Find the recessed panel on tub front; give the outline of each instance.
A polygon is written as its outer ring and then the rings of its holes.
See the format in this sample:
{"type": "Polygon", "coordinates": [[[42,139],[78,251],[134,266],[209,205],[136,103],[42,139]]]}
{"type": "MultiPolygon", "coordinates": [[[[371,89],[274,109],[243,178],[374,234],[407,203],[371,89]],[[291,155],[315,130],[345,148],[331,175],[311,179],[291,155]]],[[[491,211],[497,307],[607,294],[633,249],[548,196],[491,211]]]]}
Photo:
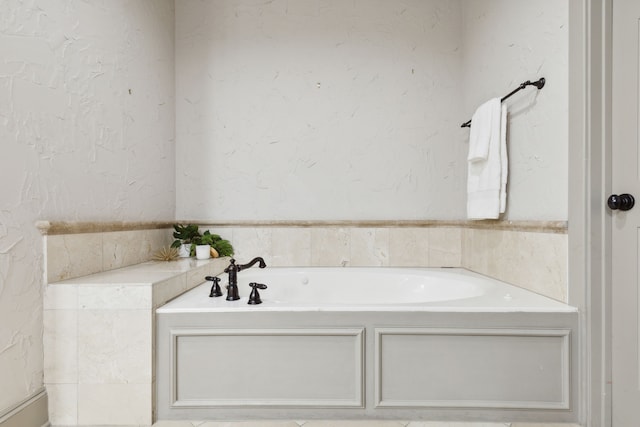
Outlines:
{"type": "Polygon", "coordinates": [[[363,407],[363,329],[339,329],[172,329],[172,407],[228,407],[243,406],[286,407],[363,407]]]}
{"type": "Polygon", "coordinates": [[[376,406],[381,407],[443,407],[545,409],[569,409],[569,330],[458,329],[400,328],[376,329],[376,406]]]}

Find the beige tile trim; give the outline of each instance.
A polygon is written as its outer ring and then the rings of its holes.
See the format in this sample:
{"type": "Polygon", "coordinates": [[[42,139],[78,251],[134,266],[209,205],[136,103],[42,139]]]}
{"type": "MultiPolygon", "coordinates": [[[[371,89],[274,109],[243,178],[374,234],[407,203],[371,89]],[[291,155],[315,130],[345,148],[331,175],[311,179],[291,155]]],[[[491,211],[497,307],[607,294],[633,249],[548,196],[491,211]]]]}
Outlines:
{"type": "Polygon", "coordinates": [[[520,231],[566,234],[568,229],[568,221],[512,221],[490,220],[478,221],[456,220],[363,220],[359,221],[343,220],[333,221],[190,221],[205,227],[306,227],[342,227],[365,228],[395,228],[408,227],[439,228],[463,228],[520,231]]]}
{"type": "Polygon", "coordinates": [[[28,398],[14,407],[0,414],[0,427],[41,427],[49,426],[48,415],[48,401],[45,389],[41,388],[28,398]]]}
{"type": "Polygon", "coordinates": [[[389,228],[412,227],[437,228],[460,228],[483,229],[551,233],[566,234],[568,229],[567,221],[513,221],[491,220],[478,221],[456,220],[362,220],[358,221],[346,220],[320,221],[194,221],[154,222],[84,222],[42,221],[36,222],[36,226],[43,235],[56,235],[139,230],[171,228],[177,222],[185,224],[189,223],[198,224],[204,227],[292,227],[310,228],[317,227],[389,228]]]}
{"type": "Polygon", "coordinates": [[[54,235],[77,234],[88,233],[111,232],[123,231],[146,230],[171,228],[175,222],[164,221],[152,222],[77,222],[55,221],[48,221],[44,220],[34,223],[42,235],[54,235]]]}

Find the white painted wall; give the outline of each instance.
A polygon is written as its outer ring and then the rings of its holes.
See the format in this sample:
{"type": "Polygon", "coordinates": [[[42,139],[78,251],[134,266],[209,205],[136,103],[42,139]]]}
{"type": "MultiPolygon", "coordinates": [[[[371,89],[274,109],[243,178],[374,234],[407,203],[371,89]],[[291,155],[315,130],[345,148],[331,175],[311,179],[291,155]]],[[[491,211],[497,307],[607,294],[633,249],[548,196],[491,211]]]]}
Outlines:
{"type": "Polygon", "coordinates": [[[175,193],[173,35],[173,0],[111,0],[104,2],[50,0],[0,1],[0,181],[2,185],[0,198],[0,413],[36,391],[43,384],[42,323],[42,298],[43,282],[41,237],[33,225],[36,220],[167,220],[174,217],[175,193]]]}
{"type": "Polygon", "coordinates": [[[478,105],[490,98],[504,96],[524,81],[545,77],[548,84],[540,91],[533,87],[529,87],[505,101],[509,107],[509,174],[508,201],[506,218],[513,220],[567,220],[568,213],[568,0],[463,0],[463,30],[464,116],[470,118],[478,105]]]}
{"type": "Polygon", "coordinates": [[[198,1],[176,0],[177,217],[208,220],[293,220],[462,218],[465,213],[465,133],[458,128],[462,119],[461,16],[459,0],[352,0],[294,1],[214,0],[198,1]]]}
{"type": "Polygon", "coordinates": [[[177,217],[208,220],[454,219],[465,218],[467,129],[459,129],[480,103],[493,96],[501,97],[523,81],[543,75],[550,81],[541,93],[530,88],[510,100],[510,180],[507,219],[558,220],[567,219],[568,23],[567,0],[436,0],[390,1],[384,0],[326,1],[176,0],[177,198],[177,217]]]}

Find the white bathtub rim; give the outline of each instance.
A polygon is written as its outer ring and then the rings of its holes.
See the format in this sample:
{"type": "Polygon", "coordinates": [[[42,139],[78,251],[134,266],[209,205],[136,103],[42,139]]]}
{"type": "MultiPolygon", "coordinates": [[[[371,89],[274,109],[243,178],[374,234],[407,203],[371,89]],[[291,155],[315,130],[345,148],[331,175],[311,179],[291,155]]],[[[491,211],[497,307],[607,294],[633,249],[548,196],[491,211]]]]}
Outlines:
{"type": "Polygon", "coordinates": [[[281,307],[271,307],[263,305],[257,306],[251,306],[246,303],[247,297],[237,301],[241,304],[237,306],[202,308],[181,308],[161,307],[155,310],[157,314],[203,313],[274,312],[423,312],[446,313],[556,313],[569,313],[578,312],[577,308],[570,306],[563,308],[515,307],[500,307],[488,306],[466,307],[462,306],[454,307],[437,307],[420,305],[418,306],[409,306],[405,305],[401,306],[388,305],[374,306],[328,306],[324,307],[310,306],[289,306],[285,309],[281,307]]]}
{"type": "MultiPolygon", "coordinates": [[[[260,292],[264,303],[257,305],[247,305],[248,291],[244,289],[240,292],[245,294],[237,301],[226,301],[225,296],[214,298],[209,297],[210,282],[205,282],[157,309],[157,314],[180,313],[245,312],[383,312],[397,311],[410,312],[462,312],[477,313],[481,312],[502,313],[532,313],[567,313],[578,312],[577,308],[547,297],[483,275],[460,268],[434,268],[372,267],[380,271],[389,272],[389,271],[414,273],[421,272],[465,276],[472,280],[489,281],[492,295],[422,303],[386,303],[364,304],[343,304],[339,302],[324,303],[320,305],[311,301],[307,303],[281,303],[269,300],[269,289],[260,292]]],[[[299,271],[338,270],[341,268],[325,267],[272,267],[271,271],[299,271]]],[[[357,267],[346,267],[350,272],[369,269],[357,267]]]]}

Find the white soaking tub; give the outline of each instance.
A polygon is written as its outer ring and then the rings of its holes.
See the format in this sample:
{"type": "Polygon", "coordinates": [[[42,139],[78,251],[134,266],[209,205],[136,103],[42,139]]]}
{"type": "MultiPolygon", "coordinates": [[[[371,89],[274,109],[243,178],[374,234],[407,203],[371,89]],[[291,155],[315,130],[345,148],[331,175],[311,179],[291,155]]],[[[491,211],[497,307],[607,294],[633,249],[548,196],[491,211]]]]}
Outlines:
{"type": "MultiPolygon", "coordinates": [[[[241,300],[226,302],[225,297],[209,298],[210,282],[206,282],[157,309],[157,406],[157,419],[380,419],[571,422],[578,419],[575,411],[577,363],[577,310],[573,307],[514,286],[461,269],[405,268],[253,268],[237,273],[241,300]],[[266,284],[268,289],[259,291],[263,304],[247,305],[251,282],[266,284]]],[[[222,275],[221,288],[225,291],[226,275],[222,275]]]]}

